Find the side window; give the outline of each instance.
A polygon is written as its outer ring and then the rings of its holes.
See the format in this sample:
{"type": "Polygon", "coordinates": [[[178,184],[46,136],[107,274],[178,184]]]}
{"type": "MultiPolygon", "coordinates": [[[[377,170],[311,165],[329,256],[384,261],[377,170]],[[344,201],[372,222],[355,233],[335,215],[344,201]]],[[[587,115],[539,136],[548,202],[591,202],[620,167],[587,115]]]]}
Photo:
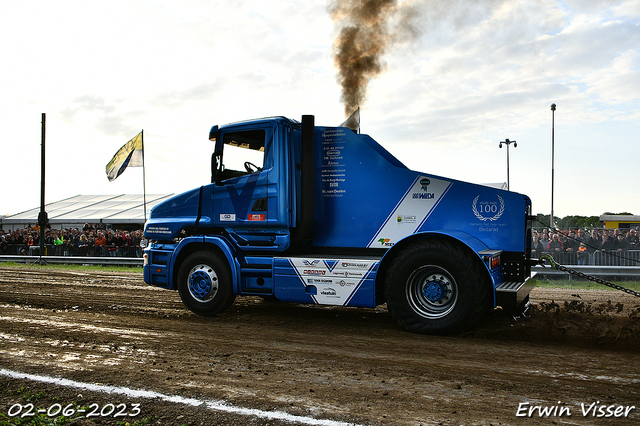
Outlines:
{"type": "Polygon", "coordinates": [[[251,130],[249,131],[243,131],[224,133],[223,139],[222,168],[220,172],[221,180],[232,178],[262,171],[264,164],[264,151],[266,134],[265,130],[251,130]]]}

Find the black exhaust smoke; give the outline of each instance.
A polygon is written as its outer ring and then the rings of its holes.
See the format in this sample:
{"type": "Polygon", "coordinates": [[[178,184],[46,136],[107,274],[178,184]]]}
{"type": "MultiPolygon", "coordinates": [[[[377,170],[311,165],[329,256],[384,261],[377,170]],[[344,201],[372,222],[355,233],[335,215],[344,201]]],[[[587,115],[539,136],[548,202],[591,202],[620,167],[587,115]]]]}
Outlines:
{"type": "Polygon", "coordinates": [[[457,30],[461,30],[467,26],[484,20],[501,7],[507,0],[485,0],[478,2],[463,0],[330,0],[328,8],[330,15],[336,26],[337,36],[333,45],[334,63],[338,70],[338,80],[341,87],[341,99],[344,106],[345,117],[349,117],[366,99],[368,82],[382,73],[386,68],[382,57],[393,46],[404,43],[411,44],[426,32],[444,21],[457,30]]]}
{"type": "Polygon", "coordinates": [[[380,74],[384,69],[382,57],[390,42],[391,38],[389,34],[387,22],[388,16],[395,10],[396,0],[336,0],[330,4],[329,8],[332,18],[339,26],[339,34],[334,43],[334,62],[338,70],[338,79],[342,89],[341,99],[344,105],[345,118],[349,116],[365,100],[368,83],[370,79],[380,74]]]}

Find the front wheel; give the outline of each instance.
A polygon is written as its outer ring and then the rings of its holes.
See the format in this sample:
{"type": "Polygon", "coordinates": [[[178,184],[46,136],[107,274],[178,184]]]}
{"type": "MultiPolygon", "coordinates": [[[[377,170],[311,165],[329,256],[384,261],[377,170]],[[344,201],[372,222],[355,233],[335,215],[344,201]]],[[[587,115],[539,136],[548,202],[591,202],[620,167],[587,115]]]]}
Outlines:
{"type": "Polygon", "coordinates": [[[473,325],[487,309],[489,293],[489,285],[480,261],[460,246],[449,241],[437,239],[421,241],[400,252],[390,268],[385,281],[385,293],[389,311],[398,324],[407,331],[426,334],[443,334],[461,331],[473,325]]]}
{"type": "Polygon", "coordinates": [[[226,310],[233,302],[235,298],[232,287],[231,275],[225,262],[216,254],[209,252],[197,252],[188,256],[179,268],[178,277],[178,291],[185,306],[193,312],[202,316],[210,316],[226,310]]]}

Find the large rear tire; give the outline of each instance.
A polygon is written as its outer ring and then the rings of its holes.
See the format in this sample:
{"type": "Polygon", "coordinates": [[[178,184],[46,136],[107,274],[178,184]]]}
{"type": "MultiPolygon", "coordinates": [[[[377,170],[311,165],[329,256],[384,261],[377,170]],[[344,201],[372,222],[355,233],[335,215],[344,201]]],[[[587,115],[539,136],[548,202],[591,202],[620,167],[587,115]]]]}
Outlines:
{"type": "Polygon", "coordinates": [[[397,323],[407,331],[425,334],[445,334],[463,331],[476,324],[478,320],[487,310],[490,287],[487,276],[479,259],[460,245],[448,240],[430,239],[421,241],[401,251],[393,262],[387,274],[385,282],[385,294],[389,311],[397,323]]]}
{"type": "Polygon", "coordinates": [[[180,267],[178,274],[178,291],[185,306],[193,312],[202,316],[211,316],[226,310],[235,301],[235,295],[232,288],[231,275],[227,264],[216,254],[209,252],[197,252],[188,256],[180,267]]]}

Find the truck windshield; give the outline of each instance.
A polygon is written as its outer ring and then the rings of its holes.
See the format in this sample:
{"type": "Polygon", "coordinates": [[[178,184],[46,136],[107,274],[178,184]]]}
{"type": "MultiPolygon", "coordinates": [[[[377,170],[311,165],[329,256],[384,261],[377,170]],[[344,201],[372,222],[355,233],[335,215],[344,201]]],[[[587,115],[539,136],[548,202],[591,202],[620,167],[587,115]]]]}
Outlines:
{"type": "Polygon", "coordinates": [[[265,130],[251,130],[247,131],[230,132],[223,135],[223,150],[222,161],[223,167],[221,173],[222,180],[261,171],[264,166],[264,150],[266,134],[265,130]]]}

